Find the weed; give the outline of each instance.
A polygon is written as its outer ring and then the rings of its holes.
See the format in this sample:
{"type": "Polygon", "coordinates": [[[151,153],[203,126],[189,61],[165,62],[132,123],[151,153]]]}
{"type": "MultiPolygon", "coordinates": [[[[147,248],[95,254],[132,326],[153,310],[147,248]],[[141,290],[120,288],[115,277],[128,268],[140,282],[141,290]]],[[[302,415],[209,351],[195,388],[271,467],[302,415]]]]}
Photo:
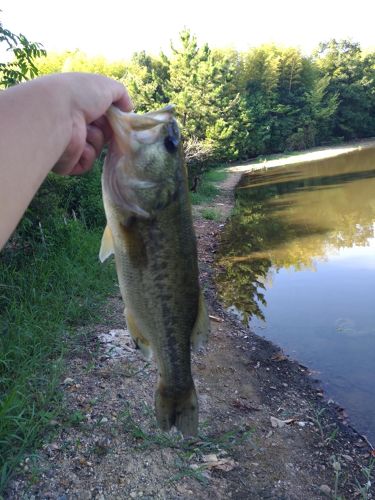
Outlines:
{"type": "Polygon", "coordinates": [[[202,466],[192,467],[192,464],[188,464],[184,461],[179,458],[175,461],[175,465],[179,472],[170,478],[168,482],[177,482],[183,478],[192,478],[204,484],[207,484],[207,479],[204,474],[205,468],[202,466]]]}
{"type": "Polygon", "coordinates": [[[109,453],[109,449],[107,445],[103,443],[99,442],[98,442],[91,448],[92,453],[98,457],[103,457],[109,453]]]}
{"type": "Polygon", "coordinates": [[[323,421],[323,416],[327,408],[322,408],[319,410],[313,410],[314,416],[309,418],[315,423],[318,428],[321,439],[322,444],[326,446],[332,443],[336,438],[339,430],[336,425],[328,435],[328,425],[325,429],[323,421]]]}
{"type": "MultiPolygon", "coordinates": [[[[181,438],[176,434],[174,435],[160,432],[156,433],[148,433],[142,429],[140,425],[134,420],[129,407],[126,407],[119,415],[119,421],[123,424],[126,431],[128,433],[138,442],[137,447],[140,449],[145,449],[152,446],[157,446],[174,448],[177,444],[176,438],[177,439],[181,438]]],[[[144,409],[148,414],[149,410],[145,405],[144,409]]]]}
{"type": "Polygon", "coordinates": [[[217,209],[213,208],[203,208],[201,211],[201,213],[202,217],[208,220],[212,220],[217,221],[221,219],[221,215],[219,211],[217,209]]]}
{"type": "Polygon", "coordinates": [[[332,468],[333,466],[335,478],[334,489],[334,493],[333,493],[335,500],[338,496],[338,491],[339,479],[341,472],[341,466],[340,462],[335,459],[335,457],[333,457],[332,468]]]}
{"type": "Polygon", "coordinates": [[[356,480],[357,491],[360,496],[361,500],[367,500],[371,498],[371,494],[370,492],[372,484],[372,473],[375,466],[375,459],[371,458],[368,466],[362,468],[361,472],[364,477],[365,482],[363,485],[361,481],[356,480]]]}
{"type": "Polygon", "coordinates": [[[334,489],[332,495],[334,500],[342,500],[342,497],[338,495],[339,485],[340,479],[342,472],[340,461],[334,456],[331,457],[332,463],[332,468],[333,466],[335,480],[334,485],[334,489]]]}
{"type": "Polygon", "coordinates": [[[328,445],[330,444],[336,440],[337,436],[339,430],[337,426],[335,426],[331,432],[325,439],[324,443],[328,445]]]}
{"type": "Polygon", "coordinates": [[[80,425],[84,420],[85,422],[85,416],[81,411],[77,410],[70,414],[67,423],[73,426],[76,426],[80,425]]]}

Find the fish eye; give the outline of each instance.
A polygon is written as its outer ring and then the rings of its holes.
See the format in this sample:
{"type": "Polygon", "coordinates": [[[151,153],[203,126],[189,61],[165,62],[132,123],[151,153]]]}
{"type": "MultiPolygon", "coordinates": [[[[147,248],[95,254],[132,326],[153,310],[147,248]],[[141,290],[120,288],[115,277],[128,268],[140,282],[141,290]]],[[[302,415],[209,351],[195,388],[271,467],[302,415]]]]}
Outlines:
{"type": "Polygon", "coordinates": [[[168,136],[167,136],[164,141],[164,145],[166,149],[169,153],[174,153],[177,149],[177,144],[168,136]]]}
{"type": "Polygon", "coordinates": [[[164,145],[166,149],[169,153],[173,153],[177,150],[179,142],[180,142],[180,135],[178,127],[175,121],[172,121],[168,126],[167,131],[167,135],[164,140],[164,145]]]}

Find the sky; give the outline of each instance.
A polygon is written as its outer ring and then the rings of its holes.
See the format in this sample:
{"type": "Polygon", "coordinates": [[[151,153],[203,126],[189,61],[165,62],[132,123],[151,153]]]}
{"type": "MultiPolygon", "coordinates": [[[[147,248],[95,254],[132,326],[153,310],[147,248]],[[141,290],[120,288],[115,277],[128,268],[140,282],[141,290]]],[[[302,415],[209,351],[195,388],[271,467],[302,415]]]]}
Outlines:
{"type": "Polygon", "coordinates": [[[228,0],[224,2],[208,0],[152,0],[0,0],[0,19],[5,27],[16,33],[23,33],[29,40],[41,42],[48,51],[59,51],[80,49],[90,55],[103,55],[109,59],[127,59],[136,51],[144,50],[151,54],[157,54],[162,50],[168,54],[171,40],[177,43],[179,32],[186,26],[197,36],[199,43],[208,43],[210,47],[231,47],[241,51],[265,43],[274,42],[279,45],[300,47],[307,55],[321,42],[333,38],[349,38],[360,43],[363,48],[375,48],[375,0],[263,0],[255,2],[250,0],[228,0]]]}

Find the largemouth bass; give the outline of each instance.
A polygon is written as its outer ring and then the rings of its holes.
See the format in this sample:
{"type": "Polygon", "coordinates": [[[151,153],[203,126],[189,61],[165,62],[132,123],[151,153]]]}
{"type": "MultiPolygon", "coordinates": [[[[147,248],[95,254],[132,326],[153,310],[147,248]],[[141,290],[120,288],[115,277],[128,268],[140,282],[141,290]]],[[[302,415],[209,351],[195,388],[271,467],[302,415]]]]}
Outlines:
{"type": "Polygon", "coordinates": [[[196,436],[198,427],[198,402],[191,371],[191,347],[198,348],[205,343],[209,328],[209,320],[202,293],[199,285],[196,240],[193,228],[186,173],[178,125],[173,115],[173,107],[169,106],[159,111],[143,114],[125,113],[112,106],[107,113],[114,135],[104,166],[102,180],[103,199],[107,221],[99,256],[102,262],[114,252],[119,283],[125,307],[124,312],[128,329],[133,339],[147,358],[154,355],[158,368],[159,380],[155,396],[155,412],[160,429],[167,431],[174,425],[185,436],[196,436]]]}

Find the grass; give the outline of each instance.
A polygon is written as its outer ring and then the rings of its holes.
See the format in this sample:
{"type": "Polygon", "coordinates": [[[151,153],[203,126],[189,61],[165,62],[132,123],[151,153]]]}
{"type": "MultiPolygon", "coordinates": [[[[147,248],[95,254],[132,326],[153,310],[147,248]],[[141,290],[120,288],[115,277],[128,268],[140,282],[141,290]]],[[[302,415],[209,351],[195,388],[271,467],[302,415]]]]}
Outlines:
{"type": "Polygon", "coordinates": [[[227,173],[224,168],[220,167],[216,167],[203,173],[198,183],[197,192],[191,192],[191,201],[193,205],[200,205],[212,201],[219,192],[219,188],[214,184],[224,181],[227,177],[227,173]]]}
{"type": "Polygon", "coordinates": [[[206,207],[208,208],[203,208],[200,213],[201,213],[202,217],[208,220],[211,220],[218,221],[221,219],[221,215],[220,211],[214,208],[206,207]]]}
{"type": "Polygon", "coordinates": [[[175,451],[176,455],[174,466],[178,470],[167,482],[176,482],[183,478],[193,478],[202,483],[206,483],[207,479],[204,474],[206,468],[202,460],[204,456],[213,453],[219,455],[224,454],[233,453],[236,448],[245,442],[251,441],[252,429],[244,428],[234,428],[228,431],[214,434],[207,434],[202,431],[209,422],[202,423],[198,437],[184,439],[180,433],[161,432],[158,428],[156,422],[153,408],[144,406],[143,413],[149,420],[153,420],[151,431],[144,430],[141,425],[133,416],[129,404],[122,411],[119,419],[122,424],[124,431],[131,436],[134,441],[133,448],[141,451],[158,448],[168,448],[175,451]],[[192,468],[192,462],[200,462],[201,465],[196,464],[195,468],[192,468]]]}
{"type": "Polygon", "coordinates": [[[48,429],[48,423],[62,412],[62,400],[59,386],[64,368],[64,356],[76,341],[75,328],[96,316],[100,302],[104,300],[113,286],[115,273],[113,266],[100,266],[97,256],[100,243],[100,231],[87,231],[79,221],[68,223],[62,243],[42,248],[25,258],[7,259],[0,261],[0,469],[0,493],[25,453],[29,453],[39,445],[48,429]]]}

